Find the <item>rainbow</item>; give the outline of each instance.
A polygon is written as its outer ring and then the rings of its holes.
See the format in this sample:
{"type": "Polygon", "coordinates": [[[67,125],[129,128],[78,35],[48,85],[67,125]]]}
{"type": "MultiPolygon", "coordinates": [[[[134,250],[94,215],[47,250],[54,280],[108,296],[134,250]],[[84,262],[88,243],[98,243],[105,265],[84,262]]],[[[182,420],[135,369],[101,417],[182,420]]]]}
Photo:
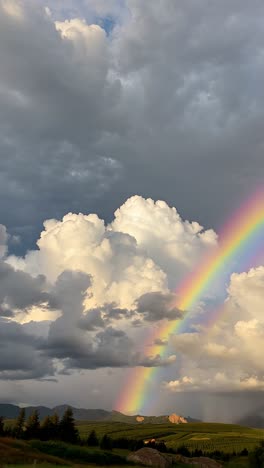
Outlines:
{"type": "MultiPolygon", "coordinates": [[[[250,262],[250,257],[256,259],[256,238],[264,227],[264,193],[262,189],[256,192],[240,206],[224,225],[219,235],[219,242],[217,248],[213,249],[180,285],[175,291],[177,299],[173,306],[184,312],[183,320],[169,321],[164,321],[151,331],[144,345],[145,352],[150,357],[160,356],[162,358],[166,355],[167,347],[162,344],[154,344],[157,342],[168,341],[171,334],[176,334],[183,330],[187,323],[189,314],[192,309],[202,298],[207,291],[212,282],[223,274],[228,266],[232,265],[237,256],[242,256],[246,250],[246,259],[250,262]]],[[[147,392],[148,384],[158,371],[160,367],[135,367],[131,372],[118,398],[115,409],[128,414],[137,414],[142,410],[147,392]]],[[[211,321],[210,327],[216,322],[211,321]]],[[[220,318],[218,313],[215,320],[220,318]]],[[[263,247],[263,238],[261,242],[263,247]]]]}

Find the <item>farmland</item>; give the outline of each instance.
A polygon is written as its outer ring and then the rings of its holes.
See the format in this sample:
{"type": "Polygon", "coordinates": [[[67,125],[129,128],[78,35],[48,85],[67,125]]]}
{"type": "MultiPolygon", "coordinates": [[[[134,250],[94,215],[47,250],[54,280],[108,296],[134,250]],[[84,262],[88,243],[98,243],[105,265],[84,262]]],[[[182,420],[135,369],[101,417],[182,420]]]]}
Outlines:
{"type": "Polygon", "coordinates": [[[184,445],[192,451],[199,449],[209,453],[218,450],[228,453],[239,452],[246,448],[248,451],[252,451],[259,442],[264,439],[264,430],[244,427],[236,425],[215,423],[192,423],[179,425],[167,424],[162,424],[158,425],[148,424],[137,425],[133,424],[96,422],[87,422],[83,421],[76,424],[82,438],[85,439],[93,428],[100,439],[104,434],[108,434],[111,438],[116,439],[124,437],[131,439],[149,439],[154,438],[158,441],[164,441],[167,447],[175,449],[184,445]]]}
{"type": "MultiPolygon", "coordinates": [[[[197,449],[201,450],[209,456],[217,451],[229,455],[223,462],[224,466],[229,468],[248,467],[248,456],[233,456],[247,449],[250,453],[264,438],[264,430],[244,427],[236,425],[212,423],[191,423],[178,425],[170,424],[131,424],[120,422],[105,422],[77,421],[76,424],[82,440],[85,441],[92,430],[95,430],[99,441],[107,434],[113,440],[121,439],[140,440],[154,439],[158,442],[164,441],[167,448],[176,450],[184,445],[191,453],[197,449]]],[[[20,440],[5,438],[0,438],[0,461],[4,460],[7,465],[15,464],[21,468],[28,468],[35,461],[44,468],[53,468],[53,465],[75,467],[83,462],[87,468],[97,465],[104,466],[127,466],[126,458],[130,450],[117,445],[111,450],[105,450],[100,447],[90,447],[86,445],[71,445],[60,441],[20,440]]],[[[182,465],[174,464],[179,467],[182,465]]]]}

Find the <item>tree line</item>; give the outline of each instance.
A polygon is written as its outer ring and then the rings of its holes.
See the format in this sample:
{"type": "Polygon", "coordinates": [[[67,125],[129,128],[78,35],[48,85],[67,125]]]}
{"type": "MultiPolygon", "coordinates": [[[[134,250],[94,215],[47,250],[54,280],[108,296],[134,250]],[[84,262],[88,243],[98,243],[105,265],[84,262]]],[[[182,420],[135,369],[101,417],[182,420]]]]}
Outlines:
{"type": "Polygon", "coordinates": [[[25,408],[21,408],[18,416],[13,426],[11,427],[5,427],[4,418],[0,416],[0,436],[4,437],[5,436],[13,437],[17,439],[24,439],[28,440],[30,439],[51,440],[59,440],[73,444],[79,442],[79,432],[75,426],[75,422],[73,416],[72,408],[67,408],[60,420],[56,412],[54,415],[45,417],[41,423],[40,420],[38,410],[34,410],[26,420],[25,408]]]}

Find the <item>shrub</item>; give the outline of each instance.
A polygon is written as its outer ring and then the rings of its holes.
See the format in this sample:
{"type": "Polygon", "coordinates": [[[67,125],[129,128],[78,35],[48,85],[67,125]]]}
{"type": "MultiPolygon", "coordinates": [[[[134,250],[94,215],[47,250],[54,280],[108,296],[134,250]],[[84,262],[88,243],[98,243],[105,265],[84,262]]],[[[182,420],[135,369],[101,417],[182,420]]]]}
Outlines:
{"type": "Polygon", "coordinates": [[[42,452],[68,460],[71,460],[77,462],[94,463],[100,465],[121,465],[126,463],[126,460],[121,456],[100,450],[96,449],[92,450],[86,447],[81,446],[77,445],[72,445],[57,441],[50,441],[46,442],[37,440],[35,441],[31,441],[31,446],[37,449],[42,452]]]}
{"type": "Polygon", "coordinates": [[[87,445],[90,446],[97,446],[99,445],[99,441],[97,436],[95,430],[92,430],[89,435],[87,439],[87,445]]]}
{"type": "Polygon", "coordinates": [[[113,445],[112,442],[111,438],[106,434],[105,434],[101,440],[100,443],[100,448],[104,450],[112,450],[113,445]]]}
{"type": "Polygon", "coordinates": [[[253,468],[264,468],[264,441],[262,441],[259,446],[255,448],[253,452],[251,453],[249,457],[250,467],[253,468]]]}

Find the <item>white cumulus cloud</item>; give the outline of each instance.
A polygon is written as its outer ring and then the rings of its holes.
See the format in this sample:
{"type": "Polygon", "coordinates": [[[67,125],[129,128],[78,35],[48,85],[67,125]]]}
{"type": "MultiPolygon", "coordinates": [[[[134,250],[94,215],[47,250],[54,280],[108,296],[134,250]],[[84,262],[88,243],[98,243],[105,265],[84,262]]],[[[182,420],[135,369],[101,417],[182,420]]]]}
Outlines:
{"type": "Polygon", "coordinates": [[[206,231],[196,222],[192,223],[182,220],[175,207],[170,207],[163,201],[156,202],[136,196],[127,200],[115,213],[114,221],[107,225],[95,214],[77,214],[69,213],[60,220],[53,219],[45,221],[44,228],[37,243],[39,250],[30,251],[24,258],[9,257],[9,263],[34,275],[44,274],[49,282],[54,282],[64,270],[77,270],[91,275],[92,282],[87,299],[87,307],[97,307],[109,303],[116,303],[119,307],[130,308],[136,308],[135,301],[141,296],[145,294],[159,291],[165,293],[169,293],[169,286],[176,285],[176,278],[180,278],[192,267],[205,251],[216,244],[216,235],[212,230],[206,231]]]}
{"type": "Polygon", "coordinates": [[[163,384],[168,391],[180,391],[184,389],[191,391],[198,390],[223,391],[262,390],[264,386],[264,366],[262,357],[264,352],[264,321],[263,317],[264,297],[264,267],[251,268],[248,272],[232,274],[227,290],[228,296],[217,323],[208,330],[204,327],[193,333],[184,333],[172,338],[174,350],[182,355],[183,362],[182,366],[184,374],[190,376],[190,381],[186,382],[183,377],[163,384]]]}

